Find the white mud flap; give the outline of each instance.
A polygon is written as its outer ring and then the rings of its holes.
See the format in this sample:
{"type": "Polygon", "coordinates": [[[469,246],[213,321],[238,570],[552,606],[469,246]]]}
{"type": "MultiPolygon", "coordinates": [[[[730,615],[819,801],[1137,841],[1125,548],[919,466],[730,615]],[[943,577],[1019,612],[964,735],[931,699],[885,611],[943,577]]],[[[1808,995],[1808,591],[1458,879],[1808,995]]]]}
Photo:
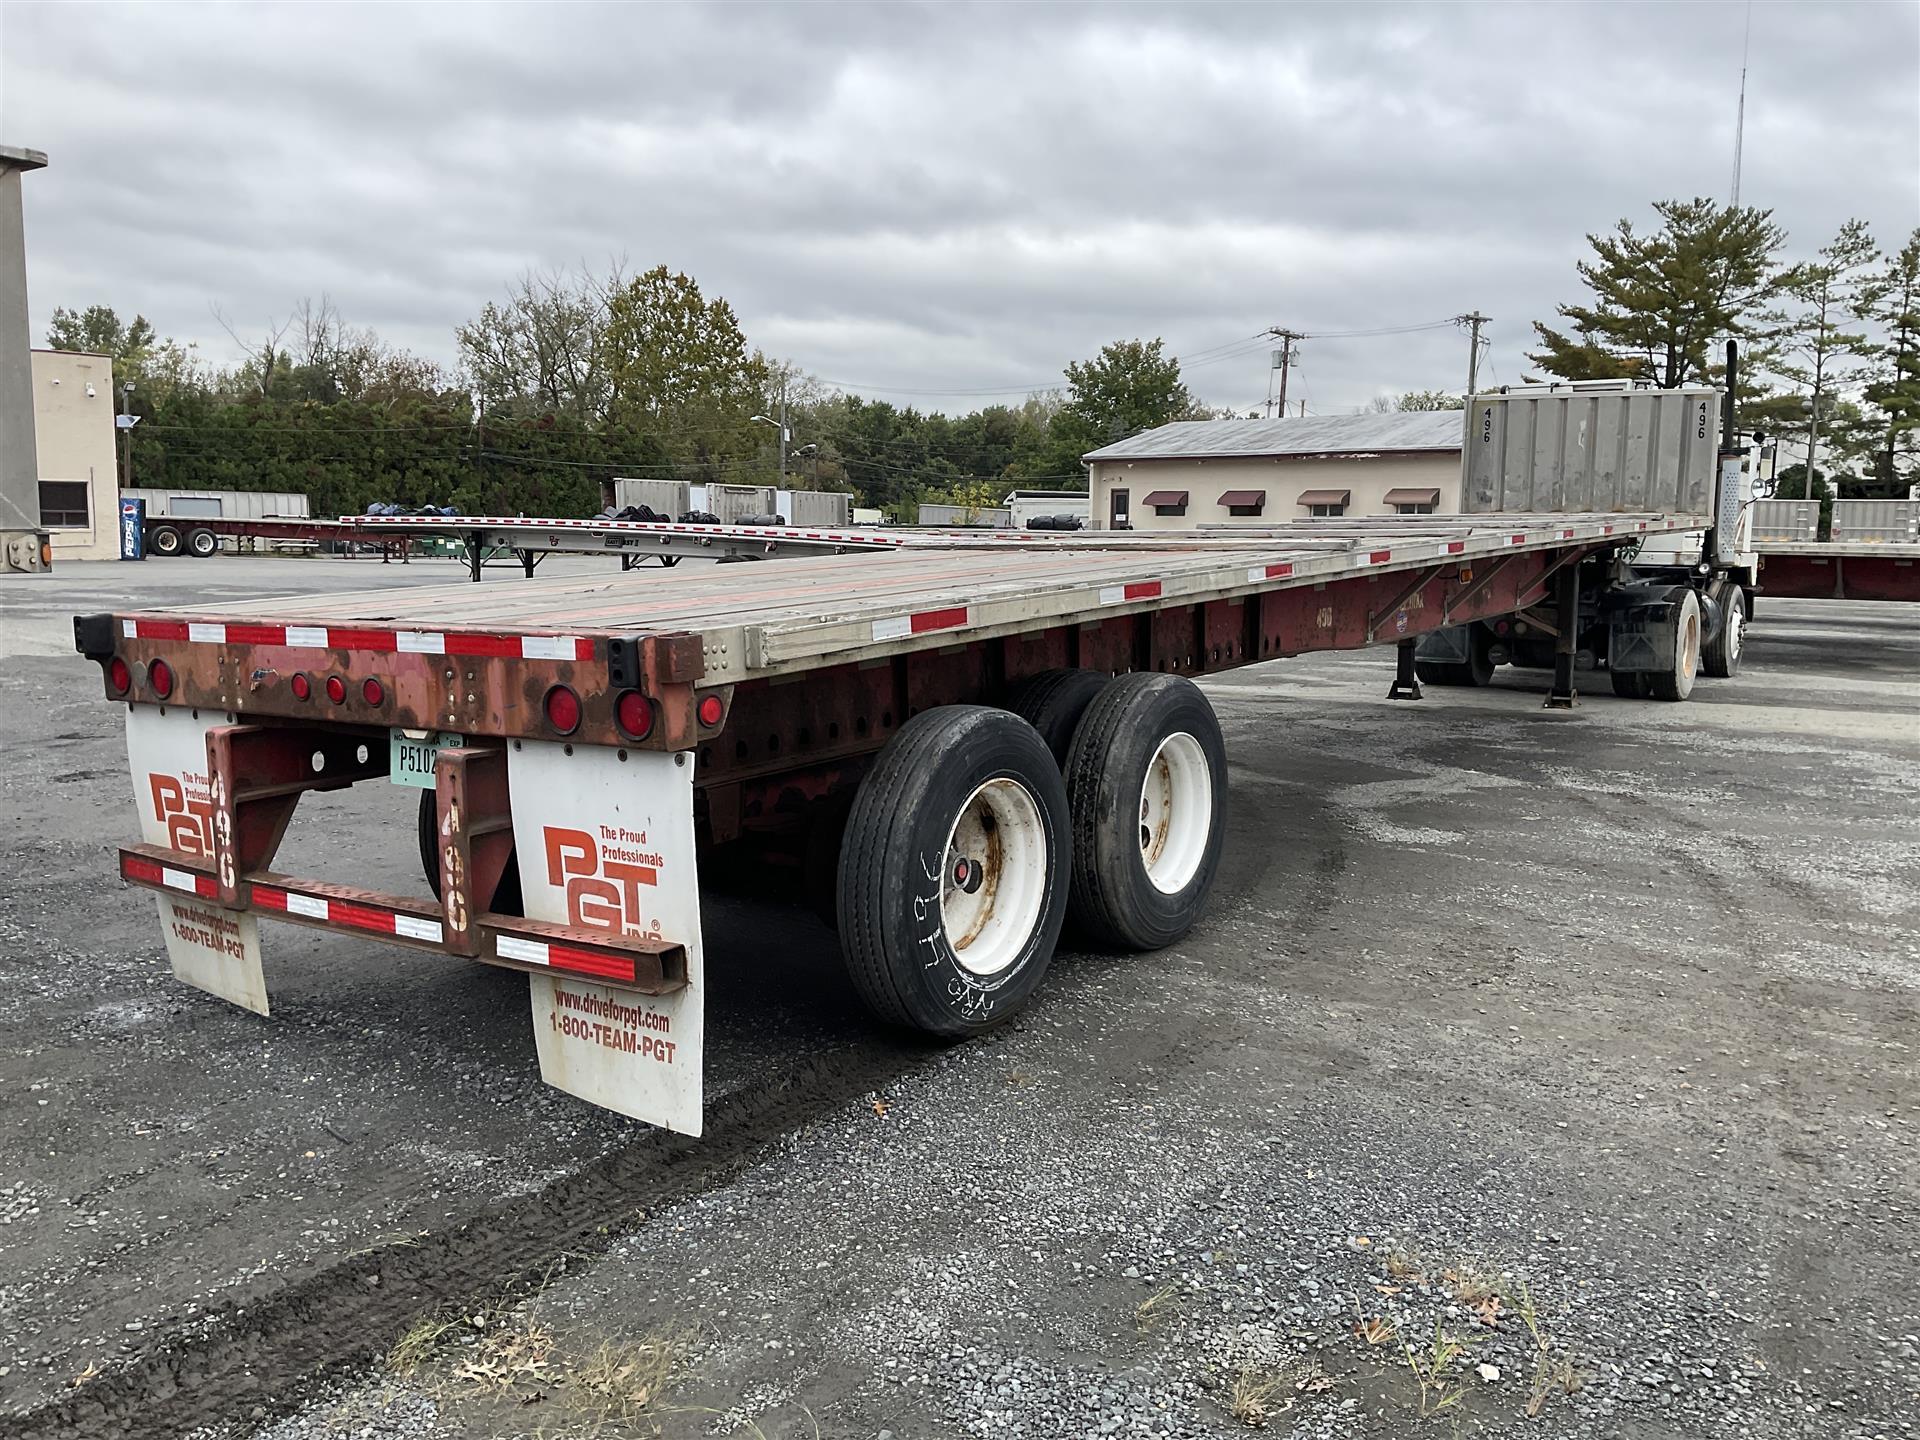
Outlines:
{"type": "MultiPolygon", "coordinates": [[[[133,704],[127,711],[127,744],[132,781],[143,841],[201,861],[213,859],[213,833],[205,731],[230,719],[223,713],[133,704]]],[[[159,918],[174,975],[183,982],[262,1015],[270,1013],[263,973],[257,917],[250,912],[233,911],[195,893],[192,876],[177,871],[179,884],[168,883],[184,893],[158,895],[159,918]]]]}
{"type": "Polygon", "coordinates": [[[569,756],[561,744],[528,740],[508,749],[513,824],[526,913],[529,918],[674,941],[687,950],[688,985],[675,993],[655,997],[558,973],[531,975],[532,1015],[543,1080],[604,1108],[695,1136],[702,1130],[704,975],[693,827],[693,754],[652,752],[577,745],[569,756]]]}

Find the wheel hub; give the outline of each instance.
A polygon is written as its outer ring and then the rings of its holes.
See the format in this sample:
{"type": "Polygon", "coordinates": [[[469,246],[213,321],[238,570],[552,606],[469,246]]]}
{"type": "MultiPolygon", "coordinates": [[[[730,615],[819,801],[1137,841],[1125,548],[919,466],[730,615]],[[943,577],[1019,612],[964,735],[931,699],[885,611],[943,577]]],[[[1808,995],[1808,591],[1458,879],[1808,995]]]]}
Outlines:
{"type": "Polygon", "coordinates": [[[1025,950],[1045,911],[1048,841],[1037,803],[1023,785],[1002,776],[979,786],[963,804],[950,829],[941,868],[940,921],[958,965],[971,974],[986,979],[1007,970],[1025,950]]]}
{"type": "Polygon", "coordinates": [[[1193,735],[1179,731],[1164,739],[1149,762],[1140,795],[1138,834],[1142,860],[1149,880],[1163,893],[1176,894],[1190,884],[1205,855],[1212,824],[1213,800],[1211,772],[1205,751],[1193,735]]]}

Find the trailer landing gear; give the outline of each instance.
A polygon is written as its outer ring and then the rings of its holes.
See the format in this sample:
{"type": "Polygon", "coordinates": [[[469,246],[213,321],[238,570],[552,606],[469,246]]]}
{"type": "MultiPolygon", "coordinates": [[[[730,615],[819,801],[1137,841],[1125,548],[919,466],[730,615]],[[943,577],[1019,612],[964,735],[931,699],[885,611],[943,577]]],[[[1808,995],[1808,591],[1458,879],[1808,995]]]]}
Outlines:
{"type": "Polygon", "coordinates": [[[1424,698],[1416,660],[1418,640],[1401,640],[1396,647],[1396,674],[1386,698],[1394,700],[1419,700],[1424,698]]]}

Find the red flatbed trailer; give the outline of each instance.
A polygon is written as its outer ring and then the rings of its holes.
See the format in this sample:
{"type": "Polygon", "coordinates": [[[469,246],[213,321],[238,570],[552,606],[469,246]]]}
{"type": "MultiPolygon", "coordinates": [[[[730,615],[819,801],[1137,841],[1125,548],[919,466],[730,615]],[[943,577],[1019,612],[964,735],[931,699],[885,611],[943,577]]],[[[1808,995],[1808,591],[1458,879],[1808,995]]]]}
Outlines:
{"type": "MultiPolygon", "coordinates": [[[[1563,617],[1608,596],[1618,552],[1652,532],[1701,528],[1704,514],[1644,512],[1304,522],[1248,534],[1034,536],[1018,541],[913,536],[885,549],[757,564],[544,579],[485,591],[461,584],[76,618],[77,647],[100,664],[107,699],[124,704],[142,843],[121,850],[121,876],[156,892],[171,962],[181,979],[266,1014],[258,916],[362,934],[529,973],[542,1076],[593,1102],[686,1132],[699,1132],[704,994],[697,857],[734,843],[797,843],[833,902],[855,988],[886,1019],[943,1035],[985,1030],[1020,1009],[1042,977],[1067,911],[1117,949],[1157,949],[1184,935],[1207,897],[1223,833],[1226,763],[1218,724],[1190,677],[1318,650],[1397,644],[1396,697],[1419,698],[1412,642],[1430,630],[1552,603],[1563,617]],[[431,893],[406,897],[278,873],[272,861],[302,793],[388,779],[421,786],[421,846],[431,893]]],[[[1690,684],[1700,636],[1673,622],[1655,636],[1690,684]]],[[[1572,703],[1572,625],[1549,702],[1572,703]]]]}
{"type": "Polygon", "coordinates": [[[1797,598],[1920,602],[1920,545],[1843,542],[1756,542],[1754,549],[1762,558],[1762,593],[1769,598],[1797,598]]]}

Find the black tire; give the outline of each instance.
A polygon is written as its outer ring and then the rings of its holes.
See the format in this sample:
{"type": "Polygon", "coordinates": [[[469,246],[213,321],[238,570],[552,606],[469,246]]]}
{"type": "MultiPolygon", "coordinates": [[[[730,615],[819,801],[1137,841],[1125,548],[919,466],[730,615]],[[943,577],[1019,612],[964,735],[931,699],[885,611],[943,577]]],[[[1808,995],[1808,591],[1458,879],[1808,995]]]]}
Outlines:
{"type": "Polygon", "coordinates": [[[149,553],[165,558],[172,558],[181,554],[184,547],[183,537],[178,529],[170,525],[159,525],[148,529],[146,536],[146,547],[149,553]]]}
{"type": "Polygon", "coordinates": [[[1670,668],[1646,674],[1649,698],[1670,702],[1685,701],[1692,692],[1701,665],[1703,623],[1698,594],[1687,588],[1676,603],[1677,611],[1673,651],[1667,658],[1670,668]]]}
{"type": "Polygon", "coordinates": [[[188,554],[194,558],[209,558],[218,552],[218,539],[212,531],[200,527],[187,533],[185,543],[188,554]]]}
{"type": "MultiPolygon", "coordinates": [[[[1113,681],[1089,706],[1074,740],[1065,773],[1073,821],[1071,913],[1077,927],[1094,940],[1119,948],[1151,951],[1175,943],[1191,929],[1213,884],[1225,830],[1226,756],[1218,721],[1203,693],[1187,678],[1136,672],[1113,681]],[[1171,818],[1157,824],[1148,819],[1150,773],[1165,745],[1176,759],[1175,736],[1193,742],[1184,760],[1188,786],[1204,786],[1207,808],[1197,813],[1205,836],[1179,845],[1171,818]],[[1150,869],[1163,864],[1172,867],[1158,884],[1150,869]],[[1196,760],[1205,763],[1203,776],[1191,768],[1196,760]]],[[[1161,816],[1177,815],[1174,776],[1155,768],[1167,798],[1161,816]]]]}
{"type": "MultiPolygon", "coordinates": [[[[428,884],[435,898],[440,898],[440,871],[438,851],[436,790],[429,788],[421,792],[417,823],[419,854],[428,884]]],[[[510,855],[497,886],[491,911],[501,915],[520,916],[525,913],[516,855],[510,855]]]]}
{"type": "Polygon", "coordinates": [[[1721,612],[1720,629],[1702,651],[1702,667],[1708,676],[1716,678],[1731,678],[1738,673],[1744,648],[1744,637],[1748,602],[1741,586],[1729,580],[1715,586],[1711,593],[1721,612]]]}
{"type": "Polygon", "coordinates": [[[883,1020],[936,1036],[957,1037],[989,1030],[1020,1010],[1046,973],[1065,917],[1070,875],[1071,828],[1064,783],[1057,765],[1032,727],[1008,711],[958,704],[930,709],[910,719],[878,755],[855,796],[840,854],[836,891],[842,950],[852,984],[868,1007],[883,1020]],[[1014,831],[978,822],[990,788],[999,803],[1026,810],[1029,823],[1014,831]],[[999,873],[1002,832],[1022,836],[1028,863],[999,873]],[[949,856],[949,842],[961,826],[984,836],[984,853],[949,856]],[[963,907],[972,931],[965,938],[950,934],[951,907],[963,907]],[[983,867],[966,877],[956,861],[983,867]]]}
{"type": "Polygon", "coordinates": [[[1074,734],[1089,704],[1112,680],[1105,672],[1076,669],[1055,669],[1032,676],[1015,687],[1005,707],[1031,724],[1064,770],[1074,734]]]}
{"type": "Polygon", "coordinates": [[[1493,637],[1484,625],[1476,623],[1470,626],[1469,645],[1469,660],[1463,662],[1423,661],[1416,658],[1416,674],[1423,684],[1479,688],[1491,683],[1496,667],[1491,655],[1493,637]]]}
{"type": "Polygon", "coordinates": [[[1643,672],[1629,672],[1611,671],[1610,675],[1613,691],[1616,696],[1629,699],[1648,699],[1650,694],[1649,676],[1643,672]]]}

